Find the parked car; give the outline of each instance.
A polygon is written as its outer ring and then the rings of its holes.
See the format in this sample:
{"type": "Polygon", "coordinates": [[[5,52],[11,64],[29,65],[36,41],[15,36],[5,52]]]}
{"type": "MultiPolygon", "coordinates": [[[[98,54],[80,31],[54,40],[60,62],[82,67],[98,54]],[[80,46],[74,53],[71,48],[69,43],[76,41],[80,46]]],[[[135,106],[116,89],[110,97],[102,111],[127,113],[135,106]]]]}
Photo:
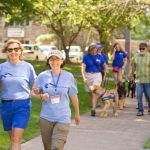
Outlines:
{"type": "MultiPolygon", "coordinates": [[[[42,45],[38,46],[43,50],[43,52],[46,56],[47,58],[49,54],[49,53],[54,50],[58,50],[59,49],[55,46],[51,45],[42,45]]],[[[63,58],[66,59],[66,54],[64,50],[61,50],[63,54],[63,58]]]]}
{"type": "Polygon", "coordinates": [[[46,60],[47,57],[46,56],[38,45],[32,44],[23,44],[24,48],[23,54],[23,58],[27,60],[38,60],[42,61],[46,60]]]}
{"type": "MultiPolygon", "coordinates": [[[[69,58],[72,59],[74,59],[78,61],[78,60],[82,60],[83,56],[83,54],[82,50],[80,46],[70,46],[69,54],[69,58]]],[[[67,48],[68,49],[69,49],[68,45],[67,48]]]]}

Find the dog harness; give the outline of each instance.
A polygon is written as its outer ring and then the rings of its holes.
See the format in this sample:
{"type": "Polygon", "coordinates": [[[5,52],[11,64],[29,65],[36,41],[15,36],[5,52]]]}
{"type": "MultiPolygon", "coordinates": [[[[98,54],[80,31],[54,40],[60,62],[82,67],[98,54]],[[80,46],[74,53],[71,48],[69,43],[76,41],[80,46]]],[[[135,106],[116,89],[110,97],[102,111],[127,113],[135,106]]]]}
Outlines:
{"type": "Polygon", "coordinates": [[[115,100],[115,94],[112,92],[110,92],[110,94],[106,96],[105,95],[106,91],[102,93],[100,97],[102,101],[105,101],[111,99],[115,100]]]}

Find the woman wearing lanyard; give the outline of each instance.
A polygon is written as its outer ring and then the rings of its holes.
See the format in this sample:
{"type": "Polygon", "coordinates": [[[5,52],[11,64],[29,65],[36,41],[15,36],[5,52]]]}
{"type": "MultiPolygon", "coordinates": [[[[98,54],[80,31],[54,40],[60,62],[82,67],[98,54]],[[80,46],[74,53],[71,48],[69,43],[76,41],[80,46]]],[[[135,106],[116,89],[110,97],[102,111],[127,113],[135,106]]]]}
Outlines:
{"type": "Polygon", "coordinates": [[[13,39],[9,39],[5,44],[2,50],[7,55],[8,59],[9,60],[1,64],[0,65],[0,80],[2,87],[1,102],[2,108],[1,113],[3,125],[4,130],[8,132],[11,142],[11,150],[21,150],[21,141],[22,135],[28,123],[30,115],[30,87],[33,83],[36,77],[36,75],[34,69],[32,65],[24,61],[22,61],[23,46],[22,45],[19,41],[13,39]]]}
{"type": "Polygon", "coordinates": [[[70,104],[70,100],[69,97],[71,98],[75,111],[75,123],[78,125],[80,122],[79,106],[78,101],[77,92],[77,88],[75,80],[72,74],[69,72],[62,70],[61,68],[63,64],[63,57],[62,52],[58,50],[55,50],[50,53],[47,61],[47,65],[52,69],[48,70],[47,70],[39,74],[34,86],[33,91],[36,94],[42,99],[42,108],[40,116],[40,126],[43,144],[44,146],[44,150],[52,150],[56,149],[59,150],[63,150],[64,145],[66,142],[67,137],[69,130],[71,118],[70,104]]]}
{"type": "Polygon", "coordinates": [[[101,74],[103,66],[104,66],[104,71],[106,71],[106,65],[104,60],[102,56],[97,53],[97,48],[98,50],[97,44],[93,43],[89,46],[88,50],[88,54],[84,55],[82,63],[81,70],[82,75],[85,86],[85,91],[88,92],[90,97],[90,101],[92,104],[91,116],[95,116],[96,112],[95,110],[97,102],[98,97],[99,96],[90,90],[90,86],[95,85],[100,85],[102,81],[102,74],[101,74]]]}

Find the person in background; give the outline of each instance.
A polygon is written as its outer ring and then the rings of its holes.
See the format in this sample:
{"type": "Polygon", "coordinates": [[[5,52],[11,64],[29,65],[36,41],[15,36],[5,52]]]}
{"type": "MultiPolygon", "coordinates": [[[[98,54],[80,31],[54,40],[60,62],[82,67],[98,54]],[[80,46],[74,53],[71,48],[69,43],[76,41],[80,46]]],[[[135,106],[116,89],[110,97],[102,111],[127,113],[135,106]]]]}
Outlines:
{"type": "Polygon", "coordinates": [[[78,92],[75,80],[72,74],[72,73],[66,71],[61,69],[63,67],[63,63],[64,61],[62,52],[58,50],[55,50],[51,52],[50,53],[47,60],[47,65],[51,68],[39,74],[35,82],[34,86],[33,91],[37,96],[41,98],[42,102],[42,107],[40,115],[40,127],[43,144],[44,146],[44,150],[63,150],[66,142],[70,126],[71,118],[70,101],[69,97],[70,97],[74,107],[75,111],[75,122],[78,126],[80,123],[80,118],[79,107],[78,98],[77,94],[78,92]]]}
{"type": "Polygon", "coordinates": [[[127,62],[127,52],[123,49],[119,43],[115,43],[113,47],[112,56],[111,54],[112,63],[113,73],[115,86],[117,86],[118,83],[123,81],[123,76],[124,70],[126,66],[127,62]]]}
{"type": "Polygon", "coordinates": [[[90,86],[96,85],[100,85],[102,81],[102,74],[101,74],[103,66],[105,71],[106,69],[106,64],[102,56],[97,53],[97,50],[98,48],[96,43],[93,43],[89,45],[88,52],[86,55],[84,55],[82,62],[81,71],[85,87],[85,91],[88,92],[88,93],[90,97],[90,103],[92,104],[91,115],[91,116],[95,116],[96,113],[95,108],[96,110],[97,100],[99,96],[95,93],[91,91],[90,86]]]}
{"type": "Polygon", "coordinates": [[[130,77],[131,79],[136,71],[136,79],[137,87],[136,92],[137,92],[136,96],[137,96],[138,109],[137,116],[142,116],[144,115],[143,102],[142,98],[144,93],[146,98],[148,102],[149,109],[148,110],[148,114],[150,114],[150,53],[148,51],[148,47],[147,43],[140,43],[139,46],[140,53],[136,53],[133,57],[131,61],[131,69],[129,75],[129,79],[130,77]]]}
{"type": "Polygon", "coordinates": [[[108,56],[107,58],[106,54],[103,53],[103,49],[104,49],[102,44],[99,42],[97,44],[98,50],[97,48],[97,53],[101,55],[103,58],[106,64],[106,69],[106,70],[105,71],[105,69],[102,65],[102,73],[101,71],[102,75],[102,80],[104,80],[104,76],[105,78],[106,74],[104,74],[108,72],[106,71],[107,70],[108,70],[108,56]]]}
{"type": "Polygon", "coordinates": [[[24,49],[22,45],[19,41],[14,39],[9,39],[5,44],[2,50],[3,53],[5,53],[8,59],[6,62],[0,64],[0,82],[2,87],[1,91],[1,102],[2,106],[1,114],[3,125],[4,131],[7,131],[11,141],[11,150],[21,150],[21,139],[24,131],[27,126],[30,116],[30,108],[31,110],[30,103],[31,105],[30,96],[30,87],[33,84],[36,77],[36,74],[32,65],[22,60],[22,54],[24,49]]]}

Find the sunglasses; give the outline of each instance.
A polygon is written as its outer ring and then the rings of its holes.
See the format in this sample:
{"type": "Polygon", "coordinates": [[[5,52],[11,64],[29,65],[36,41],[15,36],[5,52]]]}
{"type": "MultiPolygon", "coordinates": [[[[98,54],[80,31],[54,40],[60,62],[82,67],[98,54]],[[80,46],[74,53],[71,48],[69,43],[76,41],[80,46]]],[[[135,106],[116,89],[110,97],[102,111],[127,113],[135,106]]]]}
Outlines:
{"type": "Polygon", "coordinates": [[[139,48],[139,50],[145,50],[145,48],[139,48]]]}
{"type": "Polygon", "coordinates": [[[18,47],[14,48],[9,48],[6,50],[10,53],[13,52],[13,49],[16,53],[17,52],[21,49],[18,47]]]}

